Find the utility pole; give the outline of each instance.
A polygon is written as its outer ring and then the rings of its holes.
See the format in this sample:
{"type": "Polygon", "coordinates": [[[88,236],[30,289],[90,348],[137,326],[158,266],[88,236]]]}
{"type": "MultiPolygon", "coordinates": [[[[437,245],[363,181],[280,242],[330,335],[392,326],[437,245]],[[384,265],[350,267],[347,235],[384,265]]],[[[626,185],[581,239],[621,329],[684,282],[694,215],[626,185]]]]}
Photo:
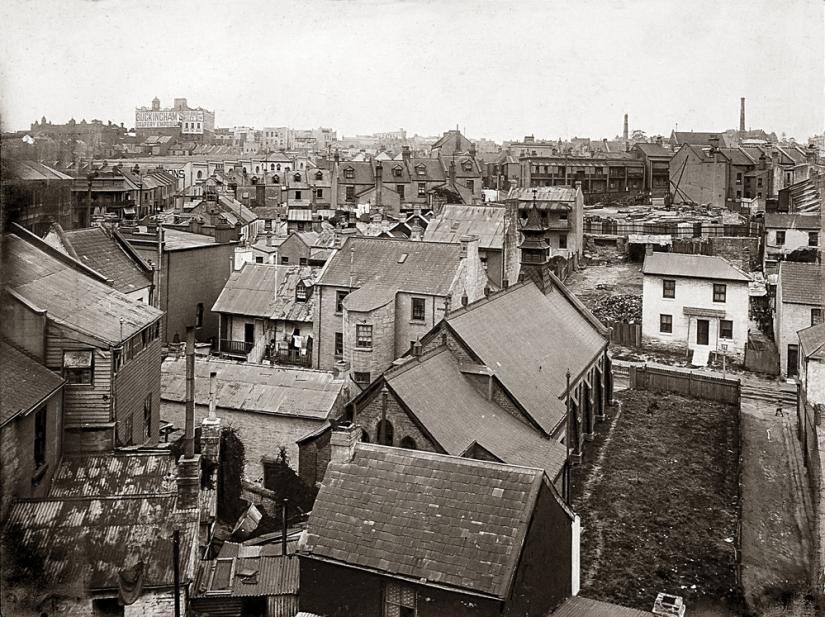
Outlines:
{"type": "Polygon", "coordinates": [[[180,550],[180,532],[176,528],[173,532],[173,569],[175,594],[174,603],[175,617],[181,617],[180,604],[180,577],[179,572],[180,550]]]}
{"type": "Polygon", "coordinates": [[[571,501],[571,476],[570,453],[570,444],[572,437],[572,424],[570,398],[570,384],[571,376],[569,368],[566,373],[566,417],[567,415],[565,443],[566,451],[564,484],[565,492],[565,500],[569,505],[571,501]]]}

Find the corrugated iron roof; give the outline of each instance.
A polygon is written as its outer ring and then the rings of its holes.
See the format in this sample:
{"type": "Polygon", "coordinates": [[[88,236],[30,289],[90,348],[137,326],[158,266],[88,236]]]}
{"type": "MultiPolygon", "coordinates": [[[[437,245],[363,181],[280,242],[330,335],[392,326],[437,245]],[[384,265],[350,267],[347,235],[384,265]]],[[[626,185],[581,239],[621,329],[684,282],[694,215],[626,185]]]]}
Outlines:
{"type": "MultiPolygon", "coordinates": [[[[24,542],[27,549],[46,558],[47,575],[54,586],[80,584],[91,589],[118,589],[118,572],[142,560],[144,564],[143,584],[147,587],[171,587],[174,583],[171,534],[174,528],[181,531],[181,560],[185,565],[196,548],[199,526],[197,510],[175,511],[176,495],[159,496],[121,496],[102,498],[81,498],[29,500],[15,502],[11,509],[6,530],[19,527],[25,530],[24,542]]],[[[189,575],[183,571],[184,580],[189,575]]]]}
{"type": "Polygon", "coordinates": [[[296,288],[299,281],[314,281],[319,270],[308,266],[294,266],[246,263],[241,270],[233,272],[212,308],[213,312],[219,313],[256,316],[274,320],[282,320],[304,322],[312,322],[316,297],[310,289],[306,301],[296,300],[296,288]]]}
{"type": "Polygon", "coordinates": [[[28,412],[57,392],[63,385],[64,379],[25,354],[21,352],[4,341],[0,340],[0,428],[20,414],[28,412]]]}
{"type": "Polygon", "coordinates": [[[308,522],[307,543],[302,555],[366,568],[419,581],[473,591],[498,598],[506,598],[540,488],[545,478],[541,470],[424,452],[359,443],[351,462],[330,462],[308,522]]]}
{"type": "Polygon", "coordinates": [[[72,259],[49,247],[45,251],[15,234],[6,234],[3,244],[3,272],[7,289],[12,290],[34,305],[47,311],[50,319],[65,323],[70,327],[105,343],[118,344],[158,320],[164,314],[160,310],[129,298],[122,293],[76,268],[71,265],[72,259]]]}
{"type": "MultiPolygon", "coordinates": [[[[198,359],[195,366],[196,372],[195,402],[199,405],[209,405],[209,372],[217,371],[216,396],[217,406],[228,409],[300,417],[323,420],[333,411],[344,381],[336,380],[330,372],[231,362],[214,359],[204,360],[198,359]]],[[[185,402],[185,358],[167,358],[162,364],[161,398],[166,401],[185,402]]]]}
{"type": "Polygon", "coordinates": [[[673,276],[731,281],[748,283],[752,278],[722,257],[714,256],[672,253],[656,252],[646,256],[642,269],[643,274],[673,276]]]}
{"type": "Polygon", "coordinates": [[[424,240],[428,241],[457,243],[463,235],[476,235],[479,239],[479,247],[485,249],[501,249],[503,245],[505,218],[505,207],[498,205],[472,206],[463,205],[446,205],[440,214],[430,221],[424,233],[424,240]]]}
{"type": "Polygon", "coordinates": [[[569,368],[574,380],[599,355],[606,345],[606,339],[597,329],[559,289],[544,295],[532,282],[516,286],[451,313],[447,320],[449,325],[484,364],[492,369],[499,380],[519,402],[530,416],[546,433],[550,433],[565,417],[566,407],[562,397],[566,390],[566,372],[569,368]]]}
{"type": "Polygon", "coordinates": [[[95,455],[69,456],[63,458],[53,478],[49,496],[53,498],[82,497],[104,497],[118,495],[155,495],[174,494],[176,489],[175,480],[175,459],[168,453],[111,453],[95,455]]]}
{"type": "Polygon", "coordinates": [[[522,188],[514,187],[510,189],[506,199],[515,199],[522,202],[544,201],[559,202],[575,202],[576,198],[576,188],[561,186],[551,186],[553,187],[522,188]],[[535,199],[533,192],[535,190],[535,199]]]}
{"type": "Polygon", "coordinates": [[[297,595],[299,591],[299,558],[295,555],[279,556],[223,557],[217,559],[199,562],[192,591],[192,598],[230,597],[291,596],[297,605],[297,595]],[[229,593],[214,593],[212,584],[213,573],[219,561],[231,566],[234,573],[229,593]]]}

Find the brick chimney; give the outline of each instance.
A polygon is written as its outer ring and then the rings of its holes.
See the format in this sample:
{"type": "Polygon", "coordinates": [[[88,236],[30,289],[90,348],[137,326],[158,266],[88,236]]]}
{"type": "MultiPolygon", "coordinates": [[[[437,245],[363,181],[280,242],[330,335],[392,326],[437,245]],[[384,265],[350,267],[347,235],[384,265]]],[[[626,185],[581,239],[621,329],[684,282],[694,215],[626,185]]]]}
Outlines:
{"type": "Polygon", "coordinates": [[[342,423],[333,429],[330,440],[330,463],[344,463],[351,462],[354,456],[356,444],[361,441],[362,428],[352,423],[342,423]]]}
{"type": "Polygon", "coordinates": [[[403,147],[402,145],[402,159],[405,163],[409,163],[411,156],[410,148],[408,145],[404,145],[403,147]]]}
{"type": "Polygon", "coordinates": [[[195,376],[195,327],[187,327],[185,359],[186,363],[185,431],[183,441],[184,453],[178,460],[177,477],[177,509],[190,509],[198,507],[200,482],[200,454],[195,454],[194,447],[195,376]]]}
{"type": "Polygon", "coordinates": [[[378,159],[375,166],[375,204],[378,206],[384,205],[382,204],[383,182],[383,167],[382,162],[378,159]]]}
{"type": "Polygon", "coordinates": [[[203,419],[201,423],[200,450],[203,457],[209,459],[215,463],[219,463],[219,457],[221,426],[221,420],[217,417],[215,412],[216,404],[216,385],[217,373],[211,370],[210,377],[209,416],[203,419]]]}
{"type": "Polygon", "coordinates": [[[626,143],[629,139],[629,125],[628,114],[626,113],[624,114],[623,137],[623,138],[626,143]]]}
{"type": "Polygon", "coordinates": [[[450,181],[454,186],[456,182],[456,169],[455,160],[451,160],[450,162],[449,169],[449,177],[450,181]]]}

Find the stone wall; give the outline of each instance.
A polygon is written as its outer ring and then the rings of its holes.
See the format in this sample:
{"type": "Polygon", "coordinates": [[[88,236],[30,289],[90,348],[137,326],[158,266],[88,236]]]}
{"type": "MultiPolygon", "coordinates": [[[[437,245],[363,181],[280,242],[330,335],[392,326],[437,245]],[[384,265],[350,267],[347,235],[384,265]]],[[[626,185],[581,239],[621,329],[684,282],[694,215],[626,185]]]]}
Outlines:
{"type": "MultiPolygon", "coordinates": [[[[435,452],[440,450],[423,433],[407,414],[390,391],[387,396],[387,406],[386,417],[393,429],[392,445],[397,447],[403,438],[408,437],[414,440],[416,449],[435,452]]],[[[378,425],[382,416],[382,392],[378,390],[366,403],[362,402],[357,410],[353,421],[363,429],[371,443],[378,443],[378,425]]]]}

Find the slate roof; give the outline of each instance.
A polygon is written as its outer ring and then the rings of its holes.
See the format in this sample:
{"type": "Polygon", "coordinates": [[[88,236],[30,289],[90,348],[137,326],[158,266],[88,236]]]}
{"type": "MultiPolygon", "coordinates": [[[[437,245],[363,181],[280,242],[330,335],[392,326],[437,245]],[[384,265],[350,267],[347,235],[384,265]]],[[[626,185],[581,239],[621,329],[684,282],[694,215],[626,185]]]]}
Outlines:
{"type": "Polygon", "coordinates": [[[672,276],[730,281],[737,282],[747,282],[751,280],[749,276],[722,257],[701,255],[656,252],[646,256],[642,269],[643,274],[672,276]]]}
{"type": "Polygon", "coordinates": [[[821,360],[825,360],[825,322],[806,328],[798,332],[799,339],[805,358],[816,358],[821,360]]]}
{"type": "Polygon", "coordinates": [[[317,270],[308,266],[298,266],[245,263],[241,270],[233,271],[212,308],[212,312],[262,317],[266,319],[311,322],[315,305],[315,294],[310,293],[306,301],[296,301],[296,287],[299,281],[312,282],[317,274],[317,270]]]}
{"type": "Polygon", "coordinates": [[[240,221],[242,225],[246,225],[258,219],[258,216],[249,208],[239,201],[227,195],[219,195],[218,202],[222,207],[224,211],[228,210],[234,217],[240,221]]]}
{"type": "Polygon", "coordinates": [[[223,557],[198,563],[191,597],[195,599],[214,597],[246,597],[291,596],[295,609],[283,615],[294,615],[298,609],[299,575],[299,558],[293,555],[279,556],[223,557]],[[234,572],[234,577],[229,581],[229,572],[234,572]],[[228,589],[229,593],[219,591],[228,589]]]}
{"type": "Polygon", "coordinates": [[[107,344],[118,344],[162,317],[162,311],[130,298],[91,275],[83,274],[83,266],[33,237],[25,239],[16,234],[5,234],[2,246],[3,279],[7,289],[14,292],[36,307],[47,311],[50,319],[68,326],[107,344]],[[72,267],[75,262],[81,267],[72,267]]]}
{"type": "MultiPolygon", "coordinates": [[[[205,360],[197,359],[195,366],[196,376],[195,399],[196,405],[209,406],[209,371],[216,371],[216,395],[217,407],[235,410],[319,420],[327,419],[334,410],[343,385],[343,381],[335,380],[332,373],[320,371],[253,364],[237,363],[214,359],[205,360]]],[[[161,367],[161,400],[181,403],[185,402],[185,358],[166,358],[161,367]]]]}
{"type": "Polygon", "coordinates": [[[634,147],[643,152],[646,156],[653,157],[662,157],[673,158],[674,152],[663,147],[656,143],[637,143],[634,147]]]}
{"type": "Polygon", "coordinates": [[[58,391],[64,383],[64,379],[36,361],[4,341],[0,340],[0,428],[19,415],[30,411],[58,391]]]}
{"type": "Polygon", "coordinates": [[[554,439],[544,437],[536,430],[484,396],[461,371],[458,361],[444,346],[435,352],[386,373],[385,379],[389,387],[448,454],[463,455],[475,442],[504,463],[543,469],[551,479],[556,478],[563,468],[566,455],[566,448],[554,439]]]}
{"type": "Polygon", "coordinates": [[[448,295],[460,262],[461,246],[454,244],[371,237],[350,237],[328,262],[318,281],[319,285],[355,288],[363,287],[378,290],[388,290],[444,296],[448,295]]]}
{"type": "Polygon", "coordinates": [[[783,261],[780,264],[778,283],[781,288],[782,303],[813,305],[816,306],[825,304],[825,296],[823,275],[821,265],[813,263],[802,263],[783,261]]]}
{"type": "Polygon", "coordinates": [[[786,213],[770,212],[765,214],[765,219],[764,223],[766,228],[777,229],[819,230],[821,223],[819,214],[808,214],[786,213]]]}
{"type": "Polygon", "coordinates": [[[463,205],[446,205],[438,216],[432,219],[425,230],[424,237],[425,241],[458,243],[463,235],[476,235],[479,239],[479,248],[488,249],[501,249],[503,245],[505,218],[505,207],[498,205],[472,206],[463,205]]]}
{"type": "Polygon", "coordinates": [[[469,305],[450,314],[447,320],[449,326],[482,363],[491,368],[501,383],[523,407],[531,418],[548,434],[565,418],[566,408],[563,398],[566,388],[566,372],[569,368],[573,380],[602,352],[607,340],[561,291],[555,290],[545,295],[533,283],[524,283],[469,305]]]}
{"type": "Polygon", "coordinates": [[[724,134],[711,132],[692,132],[672,131],[671,140],[678,145],[688,144],[698,146],[710,146],[710,142],[711,138],[715,137],[719,139],[718,146],[722,147],[727,145],[727,139],[724,134]]]}
{"type": "Polygon", "coordinates": [[[440,149],[443,153],[448,154],[455,152],[467,152],[473,144],[457,129],[452,129],[447,131],[431,146],[431,150],[436,150],[440,149]]]}
{"type": "Polygon", "coordinates": [[[108,234],[106,230],[99,227],[62,232],[63,243],[69,254],[99,273],[113,281],[115,289],[124,293],[135,291],[151,286],[151,275],[139,265],[138,258],[128,253],[116,238],[108,234]]]}
{"type": "Polygon", "coordinates": [[[64,457],[53,477],[49,497],[54,498],[85,497],[109,497],[117,495],[170,495],[176,493],[176,465],[174,457],[167,453],[140,453],[93,454],[64,457]]]}
{"type": "MultiPolygon", "coordinates": [[[[52,586],[81,582],[91,589],[118,589],[119,570],[133,566],[139,559],[144,562],[144,587],[171,587],[174,582],[170,536],[175,527],[181,531],[181,563],[186,564],[195,550],[199,524],[197,510],[175,511],[176,495],[147,495],[86,498],[52,498],[16,501],[12,506],[6,529],[21,527],[25,530],[25,546],[32,552],[47,555],[45,570],[52,586]]],[[[184,570],[182,579],[188,578],[184,570]]]]}
{"type": "Polygon", "coordinates": [[[547,617],[653,617],[654,613],[625,607],[610,603],[598,601],[578,596],[571,596],[563,604],[553,611],[550,612],[547,617]]]}
{"type": "Polygon", "coordinates": [[[403,577],[425,584],[429,583],[472,591],[503,599],[507,597],[540,488],[546,477],[541,470],[424,452],[358,443],[351,463],[330,463],[308,522],[307,542],[304,555],[403,577]]]}

